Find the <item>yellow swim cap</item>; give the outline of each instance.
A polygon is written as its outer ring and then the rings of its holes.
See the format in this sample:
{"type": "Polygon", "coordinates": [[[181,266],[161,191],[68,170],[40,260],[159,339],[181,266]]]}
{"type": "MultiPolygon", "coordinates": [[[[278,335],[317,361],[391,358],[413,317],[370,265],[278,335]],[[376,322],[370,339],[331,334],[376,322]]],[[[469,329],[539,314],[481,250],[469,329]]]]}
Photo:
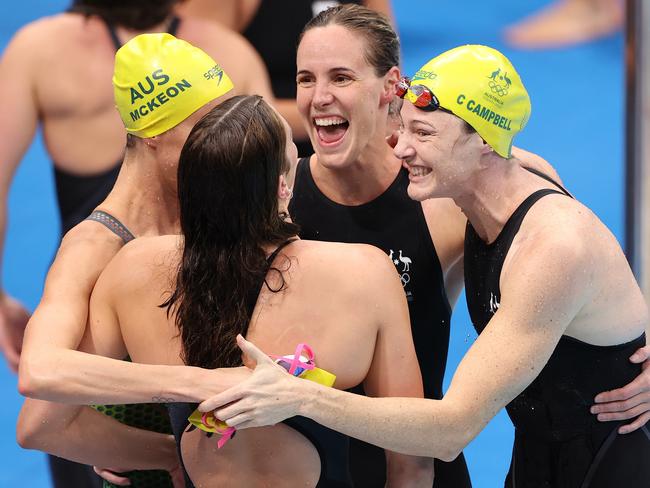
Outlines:
{"type": "Polygon", "coordinates": [[[230,91],[233,87],[231,80],[219,65],[208,55],[200,49],[167,33],[141,34],[132,39],[119,49],[116,54],[113,81],[115,102],[127,132],[143,138],[156,136],[176,126],[205,104],[230,91]]]}
{"type": "MultiPolygon", "coordinates": [[[[425,85],[438,99],[441,107],[450,111],[471,125],[485,141],[496,153],[505,158],[511,157],[511,149],[514,136],[524,128],[530,115],[531,107],[529,96],[519,76],[508,59],[497,50],[482,45],[465,45],[448,51],[432,59],[416,72],[411,81],[411,85],[425,85]]],[[[414,96],[409,91],[405,98],[410,99],[414,96]]]]}

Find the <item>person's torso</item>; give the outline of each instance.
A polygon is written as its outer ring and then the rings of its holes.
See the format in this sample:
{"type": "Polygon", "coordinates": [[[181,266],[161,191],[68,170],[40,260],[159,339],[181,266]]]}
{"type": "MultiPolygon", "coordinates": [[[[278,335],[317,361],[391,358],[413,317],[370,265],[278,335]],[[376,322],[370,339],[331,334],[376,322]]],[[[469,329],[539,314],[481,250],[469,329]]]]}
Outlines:
{"type": "Polygon", "coordinates": [[[322,241],[370,244],[383,250],[391,259],[400,278],[408,303],[414,342],[423,378],[425,395],[429,398],[441,398],[443,379],[448,350],[450,317],[451,313],[445,292],[442,271],[420,203],[412,200],[407,196],[408,174],[401,169],[396,179],[385,192],[373,201],[357,206],[346,206],[335,203],[322,194],[314,182],[309,166],[309,159],[302,159],[298,166],[293,197],[290,206],[290,213],[294,222],[300,226],[302,238],[322,241]]]}
{"type": "MultiPolygon", "coordinates": [[[[569,479],[583,479],[600,447],[611,434],[615,435],[617,425],[599,422],[589,409],[598,393],[623,386],[633,380],[641,371],[640,366],[629,362],[629,356],[646,343],[644,336],[622,344],[611,346],[596,346],[563,334],[545,366],[534,381],[505,407],[516,429],[515,449],[508,483],[518,478],[518,483],[507,485],[516,487],[580,486],[565,482],[569,479]],[[576,469],[567,469],[572,462],[576,469]]],[[[527,213],[534,204],[548,195],[567,194],[561,190],[543,189],[531,194],[513,213],[494,242],[486,244],[468,222],[466,231],[464,261],[466,295],[470,316],[476,331],[480,334],[500,307],[501,297],[499,284],[504,261],[527,213]]]]}

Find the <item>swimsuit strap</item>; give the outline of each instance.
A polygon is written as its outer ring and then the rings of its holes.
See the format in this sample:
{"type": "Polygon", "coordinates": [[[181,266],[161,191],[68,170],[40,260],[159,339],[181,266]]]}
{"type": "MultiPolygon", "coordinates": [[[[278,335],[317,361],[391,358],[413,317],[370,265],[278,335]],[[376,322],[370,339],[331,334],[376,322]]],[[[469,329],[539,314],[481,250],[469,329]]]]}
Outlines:
{"type": "Polygon", "coordinates": [[[118,219],[103,211],[99,210],[95,210],[84,220],[86,220],[99,222],[123,240],[125,244],[136,238],[130,231],[128,228],[121,223],[118,219]]]}
{"type": "Polygon", "coordinates": [[[172,35],[176,36],[176,34],[180,25],[181,21],[181,20],[178,16],[174,15],[171,18],[167,27],[167,32],[172,35]]]}
{"type": "MultiPolygon", "coordinates": [[[[116,29],[114,24],[103,18],[102,19],[106,25],[106,26],[112,41],[115,47],[116,51],[122,47],[122,43],[117,35],[116,29]]],[[[166,30],[168,33],[175,36],[181,23],[181,19],[177,16],[173,15],[170,19],[166,30]]]]}
{"type": "Polygon", "coordinates": [[[105,18],[101,17],[104,22],[106,25],[109,34],[114,45],[116,51],[120,49],[122,46],[122,44],[117,34],[115,26],[105,18]]]}
{"type": "Polygon", "coordinates": [[[281,243],[266,259],[267,265],[264,275],[257,286],[251,289],[248,294],[247,302],[248,320],[252,318],[255,306],[262,287],[266,282],[266,275],[272,264],[275,259],[281,251],[284,248],[292,242],[296,240],[296,238],[291,238],[281,243]]]}
{"type": "Polygon", "coordinates": [[[573,197],[565,188],[553,179],[544,173],[538,170],[529,167],[523,166],[523,170],[524,169],[530,172],[551,183],[558,188],[567,196],[573,197]]]}

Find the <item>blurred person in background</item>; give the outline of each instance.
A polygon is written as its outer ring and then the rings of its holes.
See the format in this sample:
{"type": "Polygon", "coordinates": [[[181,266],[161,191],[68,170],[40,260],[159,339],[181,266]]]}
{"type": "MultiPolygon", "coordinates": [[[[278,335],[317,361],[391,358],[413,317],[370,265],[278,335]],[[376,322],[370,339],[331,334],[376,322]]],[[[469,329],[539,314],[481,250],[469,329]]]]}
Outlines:
{"type": "Polygon", "coordinates": [[[508,27],[505,32],[505,37],[508,43],[515,47],[522,48],[544,48],[563,47],[594,40],[613,34],[621,29],[624,21],[624,0],[557,0],[540,11],[508,27]]]}
{"type": "MultiPolygon", "coordinates": [[[[3,81],[0,99],[3,109],[0,120],[0,248],[4,240],[7,215],[7,199],[14,173],[33,139],[38,127],[42,128],[45,146],[53,165],[62,235],[87,216],[107,196],[115,181],[122,162],[124,147],[123,128],[114,104],[111,82],[115,52],[123,43],[142,32],[170,32],[199,46],[219,61],[235,80],[237,93],[256,93],[271,99],[271,88],[265,68],[257,53],[243,37],[216,23],[199,19],[183,19],[174,14],[173,9],[179,0],[75,0],[67,12],[37,20],[23,27],[11,40],[0,61],[0,77],[3,81]]],[[[0,287],[0,347],[11,368],[16,372],[24,329],[30,314],[0,287]]]]}

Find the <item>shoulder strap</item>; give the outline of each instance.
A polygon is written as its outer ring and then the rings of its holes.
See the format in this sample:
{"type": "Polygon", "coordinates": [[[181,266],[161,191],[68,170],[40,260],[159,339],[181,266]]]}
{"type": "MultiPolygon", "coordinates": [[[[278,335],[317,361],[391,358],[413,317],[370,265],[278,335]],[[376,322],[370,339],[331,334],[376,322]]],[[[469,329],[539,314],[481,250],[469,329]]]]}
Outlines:
{"type": "Polygon", "coordinates": [[[553,179],[547,175],[536,169],[524,166],[523,168],[531,173],[532,173],[549,182],[561,190],[564,194],[573,198],[571,194],[561,185],[553,179]]]}
{"type": "MultiPolygon", "coordinates": [[[[106,25],[107,29],[112,40],[116,50],[120,49],[123,46],[118,36],[114,25],[107,20],[103,18],[102,19],[106,25]]],[[[177,32],[181,22],[180,18],[174,15],[170,20],[167,27],[167,32],[170,34],[175,36],[177,32]]]]}
{"type": "Polygon", "coordinates": [[[122,43],[117,35],[116,30],[114,25],[106,19],[102,17],[99,17],[102,19],[106,26],[109,34],[114,45],[116,51],[120,49],[122,47],[122,43]]]}
{"type": "Polygon", "coordinates": [[[136,238],[118,219],[103,211],[99,210],[94,210],[85,220],[95,221],[102,224],[111,231],[123,240],[125,244],[136,238]]]}
{"type": "Polygon", "coordinates": [[[284,247],[296,240],[294,237],[283,242],[268,256],[267,261],[266,271],[264,275],[257,286],[249,291],[247,299],[247,309],[249,322],[253,315],[254,309],[261,290],[262,286],[266,281],[266,275],[272,264],[275,259],[284,247]]]}
{"type": "Polygon", "coordinates": [[[175,15],[171,17],[171,18],[168,25],[167,30],[168,33],[175,36],[177,32],[181,22],[181,19],[177,16],[175,15]]]}

